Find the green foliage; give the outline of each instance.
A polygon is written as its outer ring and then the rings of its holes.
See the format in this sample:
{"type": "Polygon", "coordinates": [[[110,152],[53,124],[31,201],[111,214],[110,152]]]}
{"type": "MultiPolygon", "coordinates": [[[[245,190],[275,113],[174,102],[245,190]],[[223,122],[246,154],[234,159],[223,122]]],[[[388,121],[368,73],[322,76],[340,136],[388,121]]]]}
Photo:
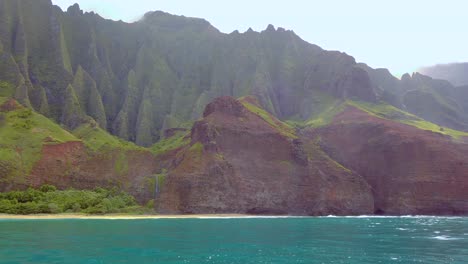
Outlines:
{"type": "Polygon", "coordinates": [[[321,127],[326,125],[332,122],[334,117],[345,109],[345,104],[339,101],[337,101],[333,103],[324,108],[324,110],[309,120],[303,123],[302,122],[303,126],[312,127],[321,127]]]}
{"type": "Polygon", "coordinates": [[[73,134],[80,139],[84,141],[85,145],[90,149],[94,151],[115,149],[130,150],[145,150],[145,148],[137,146],[133,143],[122,140],[116,137],[111,135],[102,129],[95,125],[89,123],[80,126],[73,131],[73,134]]]}
{"type": "Polygon", "coordinates": [[[48,185],[44,185],[38,190],[30,188],[25,191],[13,191],[4,193],[0,193],[0,213],[15,214],[32,214],[45,213],[49,214],[66,213],[106,214],[111,213],[128,213],[140,211],[140,212],[147,211],[138,205],[133,197],[114,188],[109,190],[98,188],[94,190],[76,190],[72,189],[61,191],[57,190],[54,186],[48,185]]]}
{"type": "Polygon", "coordinates": [[[74,87],[69,84],[65,92],[65,98],[64,107],[62,112],[61,123],[72,129],[77,127],[88,120],[87,116],[83,111],[77,96],[75,93],[74,87]]]}
{"type": "Polygon", "coordinates": [[[468,132],[458,131],[453,129],[447,128],[442,127],[433,123],[429,122],[414,115],[403,111],[397,108],[390,105],[384,103],[376,104],[358,101],[348,101],[347,103],[352,106],[356,107],[370,114],[378,117],[392,120],[416,127],[420,129],[426,130],[450,136],[456,139],[462,137],[468,137],[468,132]]]}
{"type": "Polygon", "coordinates": [[[34,164],[40,157],[42,146],[47,138],[48,143],[59,142],[77,141],[78,139],[47,118],[27,108],[21,108],[16,110],[11,111],[4,113],[0,113],[3,117],[3,125],[0,126],[0,162],[8,164],[8,167],[13,168],[14,174],[8,176],[23,176],[28,174],[34,164]]]}
{"type": "Polygon", "coordinates": [[[173,150],[186,146],[190,143],[190,138],[188,137],[186,132],[177,132],[174,136],[161,140],[155,144],[151,147],[151,151],[156,155],[164,154],[165,153],[169,151],[173,150]]]}
{"type": "Polygon", "coordinates": [[[192,145],[189,149],[189,152],[193,155],[197,157],[201,157],[202,156],[204,147],[202,143],[200,142],[196,142],[196,143],[192,145]]]}
{"type": "Polygon", "coordinates": [[[114,169],[117,174],[120,175],[125,175],[127,174],[129,169],[128,166],[128,160],[125,152],[119,152],[118,157],[115,163],[114,169]]]}
{"type": "Polygon", "coordinates": [[[40,191],[45,193],[49,192],[53,192],[57,190],[57,188],[56,187],[52,185],[46,185],[48,184],[41,186],[39,189],[40,191]]]}
{"type": "Polygon", "coordinates": [[[155,201],[156,200],[152,199],[150,200],[149,200],[145,206],[145,207],[149,209],[153,209],[155,206],[155,201]]]}
{"type": "Polygon", "coordinates": [[[5,97],[14,95],[15,91],[15,89],[14,85],[9,82],[4,81],[0,80],[0,97],[5,97]]]}
{"type": "Polygon", "coordinates": [[[150,146],[153,142],[153,136],[152,132],[154,131],[153,126],[153,120],[151,108],[152,107],[152,103],[148,95],[148,89],[146,89],[144,94],[144,98],[141,103],[139,109],[137,120],[136,140],[136,144],[143,146],[150,146]]]}
{"type": "Polygon", "coordinates": [[[74,77],[73,84],[72,86],[76,92],[77,99],[81,108],[86,114],[95,119],[102,129],[107,129],[107,123],[106,116],[101,96],[98,90],[95,82],[89,74],[80,66],[79,66],[74,77]]]}
{"type": "Polygon", "coordinates": [[[255,105],[250,103],[245,100],[240,99],[243,105],[251,112],[259,116],[260,117],[272,127],[275,129],[280,133],[285,136],[291,138],[298,138],[296,137],[294,128],[287,124],[282,122],[277,119],[272,115],[265,110],[255,105]]]}

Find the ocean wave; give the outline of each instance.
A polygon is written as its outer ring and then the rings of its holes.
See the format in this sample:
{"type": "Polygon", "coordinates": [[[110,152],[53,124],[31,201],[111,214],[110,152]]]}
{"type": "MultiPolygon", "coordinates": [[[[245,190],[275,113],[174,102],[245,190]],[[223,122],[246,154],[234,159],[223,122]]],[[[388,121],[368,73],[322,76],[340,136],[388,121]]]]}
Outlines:
{"type": "Polygon", "coordinates": [[[442,235],[440,236],[431,237],[431,238],[439,240],[446,240],[444,241],[451,240],[459,240],[463,238],[449,237],[451,236],[442,235]]]}

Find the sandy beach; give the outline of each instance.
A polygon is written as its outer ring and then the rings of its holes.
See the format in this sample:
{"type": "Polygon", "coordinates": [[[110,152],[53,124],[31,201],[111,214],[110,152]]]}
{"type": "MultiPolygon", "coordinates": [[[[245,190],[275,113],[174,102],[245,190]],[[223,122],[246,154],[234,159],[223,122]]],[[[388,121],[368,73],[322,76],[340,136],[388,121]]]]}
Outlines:
{"type": "Polygon", "coordinates": [[[149,219],[199,219],[222,218],[245,218],[258,217],[256,216],[237,214],[205,214],[183,215],[121,215],[117,214],[103,215],[97,215],[75,214],[46,214],[26,215],[22,215],[0,214],[0,219],[29,219],[33,220],[48,219],[103,219],[114,220],[149,219]]]}

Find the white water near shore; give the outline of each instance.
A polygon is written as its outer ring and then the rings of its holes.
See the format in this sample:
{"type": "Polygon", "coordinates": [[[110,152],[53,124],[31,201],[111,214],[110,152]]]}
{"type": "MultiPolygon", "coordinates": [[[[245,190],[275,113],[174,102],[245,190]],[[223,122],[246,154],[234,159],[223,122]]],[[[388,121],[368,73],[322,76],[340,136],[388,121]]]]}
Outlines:
{"type": "Polygon", "coordinates": [[[0,219],[29,219],[33,220],[48,219],[114,219],[130,220],[133,219],[214,219],[257,218],[437,218],[452,219],[463,218],[463,216],[439,216],[417,215],[390,216],[372,215],[348,216],[337,216],[333,215],[323,216],[294,216],[290,215],[286,216],[257,215],[235,214],[202,214],[180,215],[130,215],[120,214],[98,215],[74,214],[42,214],[24,215],[0,214],[0,219]]]}

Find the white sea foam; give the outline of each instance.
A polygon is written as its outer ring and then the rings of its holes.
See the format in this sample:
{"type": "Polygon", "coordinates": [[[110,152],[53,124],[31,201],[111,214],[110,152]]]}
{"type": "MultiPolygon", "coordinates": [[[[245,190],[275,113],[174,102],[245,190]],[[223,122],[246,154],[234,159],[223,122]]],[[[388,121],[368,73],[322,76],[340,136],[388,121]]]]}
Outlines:
{"type": "Polygon", "coordinates": [[[231,216],[212,216],[206,215],[208,216],[202,215],[204,216],[197,216],[192,218],[201,219],[276,219],[289,218],[287,219],[296,218],[309,218],[311,217],[305,216],[276,216],[256,215],[251,215],[231,216]]]}
{"type": "MultiPolygon", "coordinates": [[[[422,219],[436,219],[434,220],[441,219],[462,219],[467,217],[451,216],[440,216],[420,215],[404,215],[400,216],[384,215],[359,215],[357,216],[332,216],[334,217],[353,218],[402,218],[422,219]]],[[[324,217],[331,217],[329,216],[321,216],[324,217]]]]}
{"type": "Polygon", "coordinates": [[[458,240],[461,238],[457,238],[444,235],[440,235],[442,236],[438,236],[432,237],[433,239],[442,240],[458,240]]]}

